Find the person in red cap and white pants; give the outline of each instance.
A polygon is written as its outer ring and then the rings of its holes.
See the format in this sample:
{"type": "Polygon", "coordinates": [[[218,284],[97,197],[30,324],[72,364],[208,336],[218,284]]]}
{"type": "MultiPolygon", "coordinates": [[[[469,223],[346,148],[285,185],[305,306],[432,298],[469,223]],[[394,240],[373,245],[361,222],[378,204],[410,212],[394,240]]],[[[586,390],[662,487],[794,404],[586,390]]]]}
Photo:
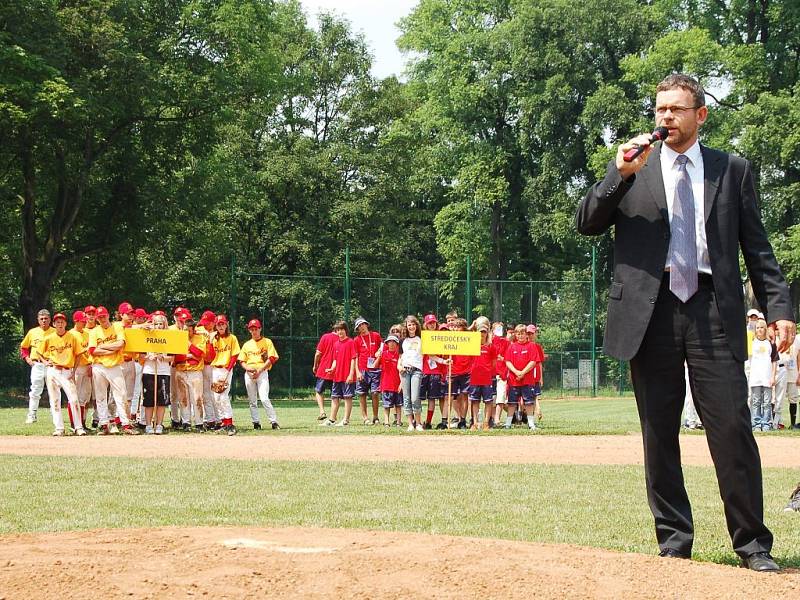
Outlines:
{"type": "MultiPolygon", "coordinates": [[[[180,404],[177,400],[178,392],[176,385],[177,380],[174,362],[171,368],[170,387],[170,396],[172,400],[170,405],[171,421],[171,428],[176,430],[181,428],[180,404]]],[[[184,313],[185,308],[178,306],[173,313],[174,323],[168,327],[169,330],[186,330],[185,324],[186,316],[184,313]]]]}
{"type": "Polygon", "coordinates": [[[85,412],[91,398],[91,391],[92,385],[90,359],[88,354],[89,338],[89,332],[86,328],[87,317],[84,311],[78,310],[73,313],[72,318],[74,325],[70,332],[80,340],[82,352],[76,359],[74,370],[74,378],[78,397],[79,413],[74,415],[70,408],[69,412],[70,422],[73,429],[85,428],[85,412]]]}
{"type": "MultiPolygon", "coordinates": [[[[38,348],[38,352],[47,365],[46,381],[50,403],[50,407],[54,428],[53,436],[64,436],[64,423],[61,408],[61,390],[66,394],[70,409],[73,414],[80,414],[77,391],[74,380],[74,370],[75,360],[83,351],[81,339],[66,330],[67,322],[66,316],[62,313],[56,313],[53,318],[54,332],[43,339],[38,348]]],[[[81,425],[76,430],[76,435],[82,436],[87,434],[81,425]]]]}
{"type": "Polygon", "coordinates": [[[279,357],[273,343],[269,338],[262,336],[262,325],[258,319],[252,319],[246,324],[252,338],[244,343],[241,348],[238,359],[244,371],[244,380],[249,402],[250,411],[254,429],[261,429],[258,403],[260,399],[270,421],[272,429],[279,429],[277,415],[269,397],[269,378],[268,373],[279,357]]]}
{"type": "Polygon", "coordinates": [[[240,348],[237,337],[230,332],[228,320],[225,315],[221,314],[216,317],[215,324],[216,331],[211,337],[213,351],[211,361],[213,383],[224,384],[224,390],[220,392],[213,392],[217,415],[221,418],[224,431],[229,435],[235,435],[236,431],[233,421],[233,414],[230,399],[230,387],[232,379],[232,372],[240,352],[240,348]]]}
{"type": "Polygon", "coordinates": [[[125,406],[126,398],[125,380],[121,366],[124,362],[125,333],[121,323],[110,323],[108,310],[101,305],[97,310],[98,326],[90,333],[89,351],[93,359],[92,375],[99,421],[98,435],[107,435],[115,431],[115,426],[109,424],[109,413],[107,404],[102,400],[108,397],[108,390],[110,386],[117,413],[122,425],[123,432],[127,434],[139,434],[137,430],[131,427],[125,406]]]}
{"type": "Polygon", "coordinates": [[[43,390],[45,386],[47,368],[37,349],[45,337],[52,334],[54,330],[51,326],[50,312],[45,308],[38,312],[37,319],[39,325],[27,332],[20,345],[20,354],[23,360],[31,367],[29,401],[29,408],[25,424],[33,424],[37,419],[37,412],[43,390]]]}
{"type": "MultiPolygon", "coordinates": [[[[220,419],[217,414],[211,387],[213,367],[206,361],[203,371],[203,399],[205,426],[207,430],[218,429],[221,427],[220,419]]],[[[201,318],[196,329],[197,335],[202,335],[206,338],[206,342],[210,344],[211,335],[214,331],[214,324],[216,317],[215,313],[209,310],[202,312],[201,318]]]]}

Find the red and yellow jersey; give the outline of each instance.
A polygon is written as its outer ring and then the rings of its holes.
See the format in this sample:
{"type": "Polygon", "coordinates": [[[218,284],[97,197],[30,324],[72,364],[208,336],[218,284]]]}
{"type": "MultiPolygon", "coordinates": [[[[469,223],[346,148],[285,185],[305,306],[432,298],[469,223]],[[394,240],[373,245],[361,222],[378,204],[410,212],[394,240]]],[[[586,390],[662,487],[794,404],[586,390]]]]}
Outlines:
{"type": "Polygon", "coordinates": [[[81,341],[81,347],[82,351],[80,355],[77,357],[75,365],[77,367],[91,364],[91,357],[87,351],[89,346],[89,330],[84,327],[83,331],[78,331],[75,327],[68,331],[81,341]]]}
{"type": "Polygon", "coordinates": [[[45,330],[38,326],[28,331],[20,344],[21,350],[30,350],[30,358],[33,360],[40,360],[43,358],[39,353],[38,349],[45,338],[55,333],[55,327],[49,327],[45,330]]]}
{"type": "Polygon", "coordinates": [[[215,336],[212,346],[216,355],[211,364],[213,366],[227,368],[232,358],[237,356],[240,352],[240,348],[238,340],[234,334],[229,334],[225,337],[215,336]]]}
{"type": "MultiPolygon", "coordinates": [[[[91,331],[89,341],[89,348],[95,348],[101,344],[125,339],[124,327],[117,323],[110,323],[109,327],[105,329],[99,324],[91,331]]],[[[113,353],[99,356],[93,355],[92,360],[93,364],[98,364],[110,368],[118,365],[124,362],[124,355],[123,348],[113,353]]]]}
{"type": "Polygon", "coordinates": [[[262,337],[257,341],[251,339],[244,343],[239,354],[239,361],[244,363],[244,367],[248,370],[255,369],[261,369],[266,365],[267,370],[271,370],[274,361],[278,359],[278,354],[272,341],[266,337],[262,337]]]}
{"type": "Polygon", "coordinates": [[[71,331],[66,331],[63,336],[56,333],[46,336],[39,346],[38,349],[39,354],[54,365],[70,369],[74,367],[78,356],[86,350],[82,346],[82,341],[78,335],[74,335],[71,331]]]}
{"type": "Polygon", "coordinates": [[[189,348],[184,360],[175,365],[176,371],[202,371],[205,366],[205,356],[208,350],[208,335],[204,335],[196,331],[189,339],[189,348]],[[196,355],[198,350],[201,354],[200,356],[196,355]],[[195,348],[195,352],[191,351],[195,348]]]}
{"type": "MultiPolygon", "coordinates": [[[[139,353],[133,352],[128,352],[123,352],[124,360],[128,361],[131,360],[137,360],[139,357],[139,353]]],[[[131,328],[133,324],[129,325],[125,325],[124,321],[115,321],[114,324],[119,326],[123,328],[131,328]]]]}

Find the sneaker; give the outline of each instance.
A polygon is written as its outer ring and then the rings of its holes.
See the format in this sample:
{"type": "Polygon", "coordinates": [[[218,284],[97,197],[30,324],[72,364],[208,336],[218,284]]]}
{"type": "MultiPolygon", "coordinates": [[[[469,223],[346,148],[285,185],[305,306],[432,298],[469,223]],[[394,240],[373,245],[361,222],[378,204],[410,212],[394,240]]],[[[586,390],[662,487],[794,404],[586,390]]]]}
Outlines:
{"type": "Polygon", "coordinates": [[[407,429],[408,432],[412,432],[416,430],[415,429],[413,422],[410,422],[407,429]]]}
{"type": "Polygon", "coordinates": [[[279,424],[276,422],[272,422],[271,425],[272,430],[279,430],[280,428],[279,424]]]}
{"type": "Polygon", "coordinates": [[[171,420],[171,428],[174,430],[176,430],[180,428],[181,426],[181,421],[171,420]]]}
{"type": "Polygon", "coordinates": [[[91,423],[90,428],[95,430],[99,427],[99,423],[97,420],[93,420],[91,423]]]}
{"type": "Polygon", "coordinates": [[[52,436],[56,437],[60,437],[64,436],[64,430],[63,430],[58,429],[53,432],[52,436]]]}
{"type": "Polygon", "coordinates": [[[136,422],[136,425],[137,429],[144,431],[146,428],[147,427],[145,423],[140,422],[136,422]]]}
{"type": "Polygon", "coordinates": [[[335,425],[335,422],[330,419],[326,417],[325,420],[320,423],[319,422],[319,426],[328,427],[335,425]]]}
{"type": "Polygon", "coordinates": [[[183,423],[181,427],[182,431],[185,432],[190,432],[191,426],[189,423],[183,423]]]}
{"type": "Polygon", "coordinates": [[[425,422],[422,427],[423,427],[423,430],[431,430],[432,428],[432,426],[430,422],[425,422]]]}
{"type": "Polygon", "coordinates": [[[154,433],[156,434],[154,435],[161,435],[165,432],[164,431],[163,425],[159,425],[156,425],[154,433]]]}
{"type": "Polygon", "coordinates": [[[96,427],[97,435],[102,436],[107,436],[111,434],[110,429],[108,425],[104,425],[96,427]]]}
{"type": "Polygon", "coordinates": [[[417,424],[416,427],[416,431],[420,432],[425,430],[423,425],[421,424],[417,424]]]}
{"type": "Polygon", "coordinates": [[[86,436],[87,434],[86,430],[83,428],[77,428],[79,429],[75,430],[75,435],[78,436],[86,436]]]}
{"type": "Polygon", "coordinates": [[[320,414],[317,419],[319,421],[325,421],[327,418],[327,414],[323,412],[323,413],[320,414]]]}
{"type": "Polygon", "coordinates": [[[25,422],[25,424],[32,424],[36,422],[37,420],[37,415],[35,411],[29,411],[27,415],[25,422]]]}
{"type": "Polygon", "coordinates": [[[446,430],[447,428],[447,423],[443,421],[443,422],[438,423],[435,428],[437,430],[446,430]]]}
{"type": "Polygon", "coordinates": [[[532,418],[530,420],[528,425],[530,430],[533,431],[537,429],[537,428],[532,418]]]}
{"type": "Polygon", "coordinates": [[[340,422],[333,424],[337,427],[345,427],[349,425],[349,421],[344,419],[340,422]]]}
{"type": "Polygon", "coordinates": [[[237,431],[234,425],[229,425],[225,428],[228,436],[232,436],[236,435],[237,431]]]}
{"type": "Polygon", "coordinates": [[[154,434],[154,428],[151,426],[146,426],[145,429],[145,433],[146,435],[150,435],[154,434]]]}
{"type": "Polygon", "coordinates": [[[505,423],[503,426],[504,429],[508,430],[512,429],[512,424],[510,423],[505,423]]]}
{"type": "Polygon", "coordinates": [[[800,429],[800,423],[797,423],[793,425],[790,427],[793,429],[800,429]]]}
{"type": "Polygon", "coordinates": [[[368,418],[364,418],[363,421],[363,425],[371,425],[372,421],[368,418]]]}
{"type": "Polygon", "coordinates": [[[377,417],[373,419],[372,424],[375,425],[380,425],[380,421],[377,417]]]}
{"type": "Polygon", "coordinates": [[[778,430],[784,430],[786,428],[784,424],[783,423],[779,423],[777,427],[778,430]]]}
{"type": "Polygon", "coordinates": [[[122,431],[123,434],[128,435],[140,435],[140,430],[136,429],[129,425],[125,426],[123,426],[122,431]]]}
{"type": "Polygon", "coordinates": [[[206,430],[204,425],[202,424],[198,424],[194,426],[194,431],[197,433],[204,433],[206,430]]]}
{"type": "Polygon", "coordinates": [[[458,420],[458,424],[457,428],[466,430],[467,428],[466,420],[460,420],[459,422],[458,420]]]}
{"type": "Polygon", "coordinates": [[[119,433],[119,429],[115,423],[112,423],[108,425],[108,430],[109,434],[117,434],[119,433]]]}
{"type": "Polygon", "coordinates": [[[253,429],[256,430],[261,430],[262,428],[260,422],[254,422],[253,425],[253,429]]]}

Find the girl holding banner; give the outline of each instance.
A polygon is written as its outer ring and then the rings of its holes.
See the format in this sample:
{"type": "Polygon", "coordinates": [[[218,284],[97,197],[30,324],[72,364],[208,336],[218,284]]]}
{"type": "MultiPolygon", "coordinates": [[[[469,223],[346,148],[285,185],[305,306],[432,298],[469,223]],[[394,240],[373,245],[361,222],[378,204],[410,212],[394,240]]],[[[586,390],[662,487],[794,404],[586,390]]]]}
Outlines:
{"type": "MultiPolygon", "coordinates": [[[[173,355],[149,352],[144,355],[145,359],[142,372],[143,398],[142,402],[145,409],[146,434],[154,434],[159,435],[163,433],[163,421],[165,409],[170,403],[171,368],[173,355]],[[155,408],[155,421],[152,417],[155,408]]],[[[155,315],[152,319],[153,330],[166,330],[169,324],[165,315],[155,315]]]]}

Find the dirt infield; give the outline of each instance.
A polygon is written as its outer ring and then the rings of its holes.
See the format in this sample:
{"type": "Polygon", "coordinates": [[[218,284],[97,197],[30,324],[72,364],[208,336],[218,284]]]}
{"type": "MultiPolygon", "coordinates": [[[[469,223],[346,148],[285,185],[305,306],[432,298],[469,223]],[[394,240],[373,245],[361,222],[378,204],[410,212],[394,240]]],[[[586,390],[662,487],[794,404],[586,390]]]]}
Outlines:
{"type": "Polygon", "coordinates": [[[584,598],[779,599],[800,597],[800,571],[761,575],[733,567],[571,546],[405,533],[322,529],[166,528],[153,530],[98,531],[4,536],[0,548],[0,598],[10,599],[95,598],[319,598],[584,598]],[[512,570],[501,557],[514,557],[512,570]]]}
{"type": "MultiPolygon", "coordinates": [[[[233,438],[208,434],[174,434],[165,436],[59,438],[26,436],[0,436],[0,454],[82,456],[176,457],[257,460],[379,461],[414,460],[425,463],[500,463],[579,464],[642,464],[642,444],[640,435],[599,436],[560,436],[538,435],[480,436],[461,435],[357,436],[284,436],[264,435],[233,438]]],[[[797,437],[757,436],[764,467],[800,467],[800,455],[797,451],[797,437]]],[[[683,435],[680,439],[684,464],[702,466],[712,465],[704,435],[683,435]]]]}

